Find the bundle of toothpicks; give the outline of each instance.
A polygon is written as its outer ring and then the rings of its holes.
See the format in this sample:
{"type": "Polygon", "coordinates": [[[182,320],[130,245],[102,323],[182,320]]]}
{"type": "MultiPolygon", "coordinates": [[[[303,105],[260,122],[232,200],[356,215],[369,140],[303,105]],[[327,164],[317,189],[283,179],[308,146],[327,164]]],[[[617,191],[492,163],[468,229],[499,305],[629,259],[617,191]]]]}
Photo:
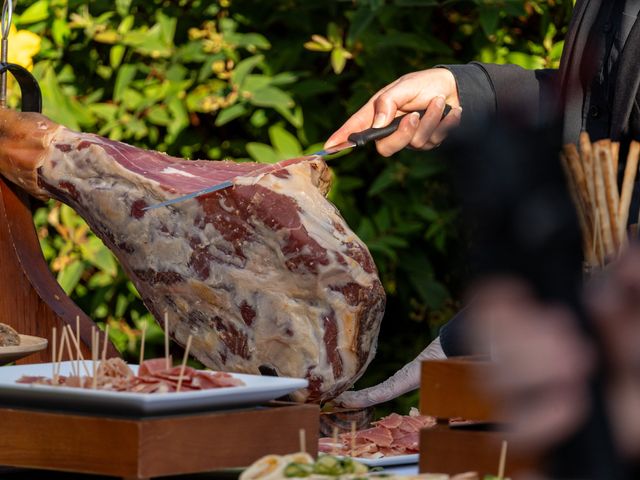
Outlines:
{"type": "Polygon", "coordinates": [[[628,234],[627,227],[632,194],[637,173],[640,153],[640,143],[633,141],[630,146],[620,187],[618,182],[619,144],[606,139],[591,143],[589,136],[583,132],[580,137],[579,148],[572,144],[564,146],[561,158],[562,163],[568,178],[569,187],[573,201],[576,206],[578,218],[583,237],[584,257],[588,269],[601,268],[620,255],[628,243],[628,234]]]}

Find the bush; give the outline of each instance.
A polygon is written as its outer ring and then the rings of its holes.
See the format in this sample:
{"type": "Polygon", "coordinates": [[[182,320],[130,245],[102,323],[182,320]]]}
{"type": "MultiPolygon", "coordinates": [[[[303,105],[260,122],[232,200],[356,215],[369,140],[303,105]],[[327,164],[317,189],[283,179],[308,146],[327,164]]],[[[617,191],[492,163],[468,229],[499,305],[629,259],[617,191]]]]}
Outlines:
{"type": "MultiPolygon", "coordinates": [[[[270,162],[311,152],[379,88],[408,72],[443,63],[458,63],[477,59],[499,63],[512,62],[530,68],[557,66],[572,2],[509,0],[445,1],[423,0],[376,0],[313,2],[301,0],[256,1],[154,0],[40,0],[20,3],[15,22],[19,29],[36,33],[43,40],[32,69],[43,89],[45,114],[67,126],[183,157],[270,162]]],[[[375,257],[389,301],[381,335],[379,354],[360,386],[384,379],[421,350],[459,306],[464,277],[464,245],[457,222],[457,209],[446,174],[446,162],[435,153],[402,152],[390,159],[382,158],[370,147],[330,160],[336,179],[330,197],[375,257]]],[[[138,329],[151,318],[114,258],[70,208],[51,201],[34,215],[44,252],[61,285],[90,316],[100,322],[110,322],[114,341],[125,354],[136,355],[138,329]]]]}

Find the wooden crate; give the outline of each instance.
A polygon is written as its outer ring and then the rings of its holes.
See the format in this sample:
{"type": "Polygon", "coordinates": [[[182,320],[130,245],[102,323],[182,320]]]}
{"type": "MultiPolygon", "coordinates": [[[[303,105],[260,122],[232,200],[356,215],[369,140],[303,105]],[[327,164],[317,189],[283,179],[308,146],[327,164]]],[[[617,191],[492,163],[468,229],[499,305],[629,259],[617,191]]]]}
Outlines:
{"type": "Polygon", "coordinates": [[[246,466],[262,456],[270,453],[283,454],[300,451],[299,430],[305,429],[307,440],[307,452],[316,456],[319,406],[274,402],[266,406],[235,410],[140,418],[115,417],[11,408],[0,408],[0,465],[106,475],[131,479],[145,479],[154,477],[195,473],[246,466]]]}
{"type": "MultiPolygon", "coordinates": [[[[452,474],[468,471],[476,471],[482,475],[497,473],[502,442],[506,436],[504,432],[494,430],[507,430],[504,425],[504,417],[501,413],[500,398],[484,387],[485,382],[495,374],[495,366],[492,362],[479,358],[454,358],[445,360],[426,361],[422,363],[420,399],[420,410],[422,414],[434,416],[440,422],[435,428],[422,430],[420,437],[420,472],[438,472],[452,474]],[[451,428],[448,423],[449,419],[458,417],[478,423],[471,429],[451,428]],[[482,431],[482,423],[493,428],[482,431]]],[[[534,467],[536,463],[534,459],[510,450],[508,454],[506,474],[511,475],[517,472],[534,467]]]]}
{"type": "MultiPolygon", "coordinates": [[[[472,431],[461,429],[453,429],[446,425],[439,425],[434,428],[422,430],[420,436],[420,472],[433,472],[455,474],[467,471],[476,471],[481,475],[496,475],[498,471],[502,442],[506,437],[504,433],[493,431],[472,431]]],[[[508,450],[505,472],[507,476],[512,476],[518,472],[533,468],[536,463],[530,458],[521,456],[516,452],[508,450]]]]}
{"type": "Polygon", "coordinates": [[[488,389],[482,388],[485,381],[493,375],[494,367],[490,361],[462,358],[451,358],[453,359],[426,361],[422,363],[420,398],[420,410],[422,414],[434,416],[443,419],[461,417],[467,420],[497,422],[501,420],[499,404],[499,399],[491,395],[488,389]]]}

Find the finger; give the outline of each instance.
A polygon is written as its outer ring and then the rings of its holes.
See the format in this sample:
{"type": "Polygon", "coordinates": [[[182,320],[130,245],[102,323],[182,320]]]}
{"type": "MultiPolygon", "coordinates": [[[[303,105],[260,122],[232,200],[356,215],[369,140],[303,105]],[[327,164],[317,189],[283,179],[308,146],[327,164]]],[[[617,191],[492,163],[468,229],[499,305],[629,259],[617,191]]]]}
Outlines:
{"type": "Polygon", "coordinates": [[[462,110],[459,108],[453,108],[449,114],[442,120],[433,132],[430,138],[423,148],[433,148],[441,144],[446,138],[450,130],[456,127],[460,124],[462,110]]]}
{"type": "Polygon", "coordinates": [[[412,139],[410,144],[412,148],[422,149],[431,137],[434,131],[438,126],[440,124],[445,107],[445,100],[443,96],[437,96],[429,104],[418,126],[416,133],[412,139]]]}
{"type": "Polygon", "coordinates": [[[383,139],[376,141],[376,148],[381,155],[387,157],[393,154],[409,145],[419,125],[420,117],[417,111],[409,114],[401,120],[397,130],[394,133],[383,139]]]}
{"type": "Polygon", "coordinates": [[[378,91],[354,114],[337,130],[333,133],[325,143],[324,148],[328,148],[343,142],[347,141],[348,137],[351,133],[362,131],[372,126],[375,113],[375,101],[383,94],[394,87],[398,83],[398,79],[378,91]]]}
{"type": "Polygon", "coordinates": [[[373,100],[370,100],[345,122],[338,130],[333,133],[325,143],[324,148],[328,148],[343,142],[347,141],[349,135],[352,133],[364,130],[368,128],[372,125],[374,113],[374,105],[373,100]]]}

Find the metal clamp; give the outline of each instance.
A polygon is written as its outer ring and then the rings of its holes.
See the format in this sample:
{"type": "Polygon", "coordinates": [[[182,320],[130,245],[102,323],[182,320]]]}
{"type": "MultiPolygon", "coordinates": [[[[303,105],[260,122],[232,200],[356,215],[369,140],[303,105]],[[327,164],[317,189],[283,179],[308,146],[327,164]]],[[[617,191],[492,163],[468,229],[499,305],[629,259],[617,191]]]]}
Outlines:
{"type": "MultiPolygon", "coordinates": [[[[8,39],[12,22],[13,8],[13,0],[5,0],[3,5],[2,16],[0,22],[1,35],[0,50],[0,62],[3,64],[7,64],[8,48],[8,39]]],[[[6,71],[3,71],[0,77],[0,107],[6,107],[7,91],[7,78],[6,71]]]]}
{"type": "Polygon", "coordinates": [[[0,107],[6,107],[7,95],[7,72],[10,72],[16,80],[21,90],[22,98],[22,111],[41,112],[42,108],[42,97],[40,88],[36,80],[30,72],[24,68],[16,64],[8,63],[8,39],[12,22],[14,3],[12,0],[5,0],[3,5],[0,26],[1,39],[0,44],[0,107]]]}

